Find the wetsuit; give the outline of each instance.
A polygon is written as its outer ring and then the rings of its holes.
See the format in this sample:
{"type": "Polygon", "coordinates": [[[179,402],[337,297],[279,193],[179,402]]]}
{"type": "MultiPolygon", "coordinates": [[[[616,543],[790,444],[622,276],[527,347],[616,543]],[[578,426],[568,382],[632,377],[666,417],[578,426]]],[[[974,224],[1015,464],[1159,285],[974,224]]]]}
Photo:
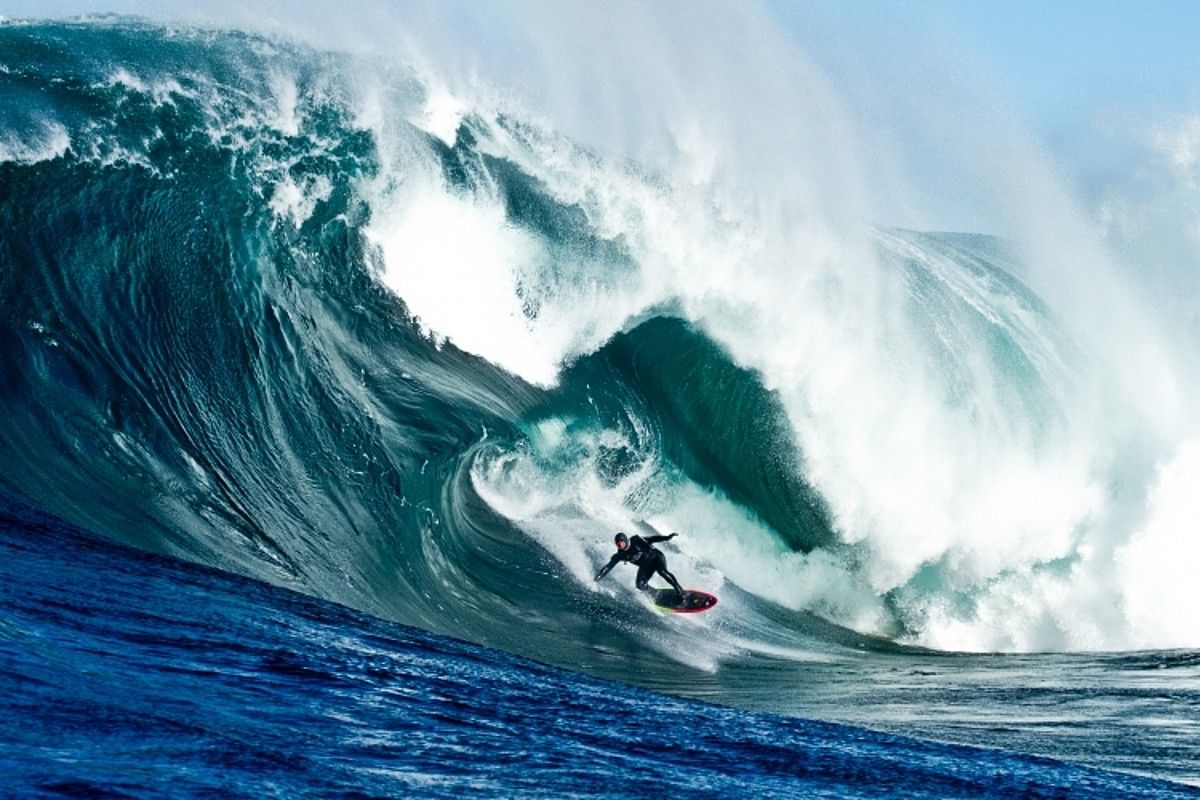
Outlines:
{"type": "Polygon", "coordinates": [[[595,579],[599,580],[620,562],[628,562],[637,566],[636,587],[644,591],[652,591],[647,581],[656,573],[669,583],[676,591],[683,595],[684,591],[677,580],[667,569],[666,559],[663,553],[651,545],[668,540],[671,536],[656,535],[645,538],[638,535],[634,535],[629,538],[629,546],[613,554],[609,561],[597,574],[595,579]]]}

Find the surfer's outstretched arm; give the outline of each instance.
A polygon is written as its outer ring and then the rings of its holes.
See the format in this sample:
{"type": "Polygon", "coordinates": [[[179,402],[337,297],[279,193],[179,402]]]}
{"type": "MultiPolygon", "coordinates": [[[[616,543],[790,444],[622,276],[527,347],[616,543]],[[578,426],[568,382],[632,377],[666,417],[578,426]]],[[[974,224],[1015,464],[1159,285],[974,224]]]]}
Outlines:
{"type": "Polygon", "coordinates": [[[596,581],[601,580],[615,565],[621,561],[622,553],[619,552],[614,554],[607,564],[598,571],[594,579],[596,581]]]}
{"type": "Polygon", "coordinates": [[[657,535],[645,537],[644,541],[649,544],[653,544],[667,541],[679,535],[674,532],[668,535],[657,535]]]}

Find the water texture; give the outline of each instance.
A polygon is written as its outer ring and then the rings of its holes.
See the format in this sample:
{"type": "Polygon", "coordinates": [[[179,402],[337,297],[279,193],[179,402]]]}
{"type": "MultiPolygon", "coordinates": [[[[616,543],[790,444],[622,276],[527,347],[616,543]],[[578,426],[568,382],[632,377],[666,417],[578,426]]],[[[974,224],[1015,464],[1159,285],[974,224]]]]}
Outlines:
{"type": "MultiPolygon", "coordinates": [[[[124,552],[97,560],[87,600],[54,597],[71,560],[36,561],[5,592],[47,592],[45,602],[85,605],[40,622],[60,631],[84,614],[96,638],[133,611],[128,599],[95,597],[107,571],[157,564],[184,587],[212,579],[238,608],[216,648],[237,658],[214,666],[175,641],[195,619],[154,599],[137,634],[169,641],[97,644],[91,656],[150,661],[139,703],[157,703],[201,676],[225,688],[240,669],[270,684],[271,738],[351,701],[362,715],[374,701],[338,695],[341,683],[396,689],[363,673],[372,625],[393,632],[378,656],[387,671],[427,647],[450,648],[421,668],[422,694],[476,655],[502,684],[561,680],[575,694],[615,692],[630,705],[594,724],[622,726],[629,717],[702,715],[762,728],[760,757],[796,778],[795,748],[825,727],[669,701],[645,689],[748,709],[865,725],[883,732],[992,747],[1197,784],[1200,667],[1194,619],[1195,581],[1179,580],[1178,548],[1200,462],[1186,402],[1147,404],[1129,390],[1123,351],[1077,327],[1029,286],[1020,254],[994,237],[831,225],[594,151],[502,101],[450,99],[428,75],[386,60],[321,51],[249,33],[104,19],[80,23],[0,23],[0,484],[30,507],[108,540],[302,593],[336,621],[289,634],[275,679],[258,623],[267,608],[303,609],[309,601],[124,552]],[[716,610],[688,619],[657,613],[619,569],[600,585],[590,580],[617,530],[683,533],[664,550],[683,584],[719,594],[716,610]],[[570,676],[403,629],[396,622],[571,670],[570,676]],[[288,711],[310,668],[323,688],[288,711]],[[605,689],[579,673],[643,687],[605,689]],[[330,667],[344,635],[352,663],[330,667]]],[[[451,758],[454,726],[501,726],[506,748],[520,738],[463,696],[403,773],[451,758]]],[[[367,778],[314,729],[314,753],[284,768],[281,791],[328,766],[331,792],[367,778]]],[[[951,781],[964,751],[865,734],[868,748],[906,748],[939,780],[951,781]]],[[[456,778],[496,792],[526,788],[519,776],[466,768],[456,778]]],[[[579,738],[545,755],[571,764],[605,746],[579,738]]],[[[1018,759],[1032,786],[1058,785],[1061,768],[1018,759]]],[[[227,725],[194,734],[203,744],[253,722],[228,709],[227,725]]],[[[1186,399],[1193,377],[1166,364],[1159,375],[1186,399]]],[[[4,546],[35,551],[33,533],[16,524],[4,546]]],[[[132,590],[170,598],[161,580],[143,573],[132,590]]],[[[368,744],[390,724],[387,708],[360,733],[368,744]]],[[[679,784],[719,792],[726,762],[716,755],[710,784],[679,784]]],[[[13,680],[38,682],[38,668],[23,662],[13,680]]],[[[164,721],[176,737],[195,707],[164,721]]],[[[855,792],[876,778],[838,775],[855,792]]],[[[63,677],[44,690],[61,706],[63,677]]],[[[124,728],[95,746],[120,748],[124,728]]],[[[424,703],[395,714],[439,714],[424,703]]]]}

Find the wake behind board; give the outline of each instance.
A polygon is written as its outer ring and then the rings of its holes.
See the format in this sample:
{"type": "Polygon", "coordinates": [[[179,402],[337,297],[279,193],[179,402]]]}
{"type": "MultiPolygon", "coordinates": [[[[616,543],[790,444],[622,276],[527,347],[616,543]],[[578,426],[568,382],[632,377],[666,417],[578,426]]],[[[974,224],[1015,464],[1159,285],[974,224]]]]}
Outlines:
{"type": "Polygon", "coordinates": [[[716,596],[706,592],[691,589],[685,590],[682,602],[679,594],[674,589],[662,589],[656,591],[653,596],[653,601],[658,608],[676,613],[696,613],[709,610],[719,602],[716,596]]]}

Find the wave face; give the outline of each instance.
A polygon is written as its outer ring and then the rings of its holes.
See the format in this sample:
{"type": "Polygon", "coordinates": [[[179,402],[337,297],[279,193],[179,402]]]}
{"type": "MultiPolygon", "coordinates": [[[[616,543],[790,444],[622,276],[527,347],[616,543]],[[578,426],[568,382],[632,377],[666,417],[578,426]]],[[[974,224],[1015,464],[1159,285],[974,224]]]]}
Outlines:
{"type": "Polygon", "coordinates": [[[708,695],[742,701],[761,684],[761,668],[854,651],[1108,649],[1200,646],[1195,620],[1163,609],[1200,606],[1194,581],[1177,580],[1182,524],[1194,520],[1200,448],[1173,423],[1151,426],[1095,342],[1082,340],[1019,279],[1021,261],[991,237],[841,228],[596,153],[498,101],[466,104],[408,68],[236,33],[105,21],[0,26],[0,404],[0,478],[39,507],[116,540],[289,587],[378,615],[599,674],[624,675],[632,664],[674,680],[701,667],[708,695]],[[682,530],[669,562],[683,581],[721,594],[721,612],[684,622],[661,618],[636,597],[628,573],[591,582],[616,529],[682,530]]]}

